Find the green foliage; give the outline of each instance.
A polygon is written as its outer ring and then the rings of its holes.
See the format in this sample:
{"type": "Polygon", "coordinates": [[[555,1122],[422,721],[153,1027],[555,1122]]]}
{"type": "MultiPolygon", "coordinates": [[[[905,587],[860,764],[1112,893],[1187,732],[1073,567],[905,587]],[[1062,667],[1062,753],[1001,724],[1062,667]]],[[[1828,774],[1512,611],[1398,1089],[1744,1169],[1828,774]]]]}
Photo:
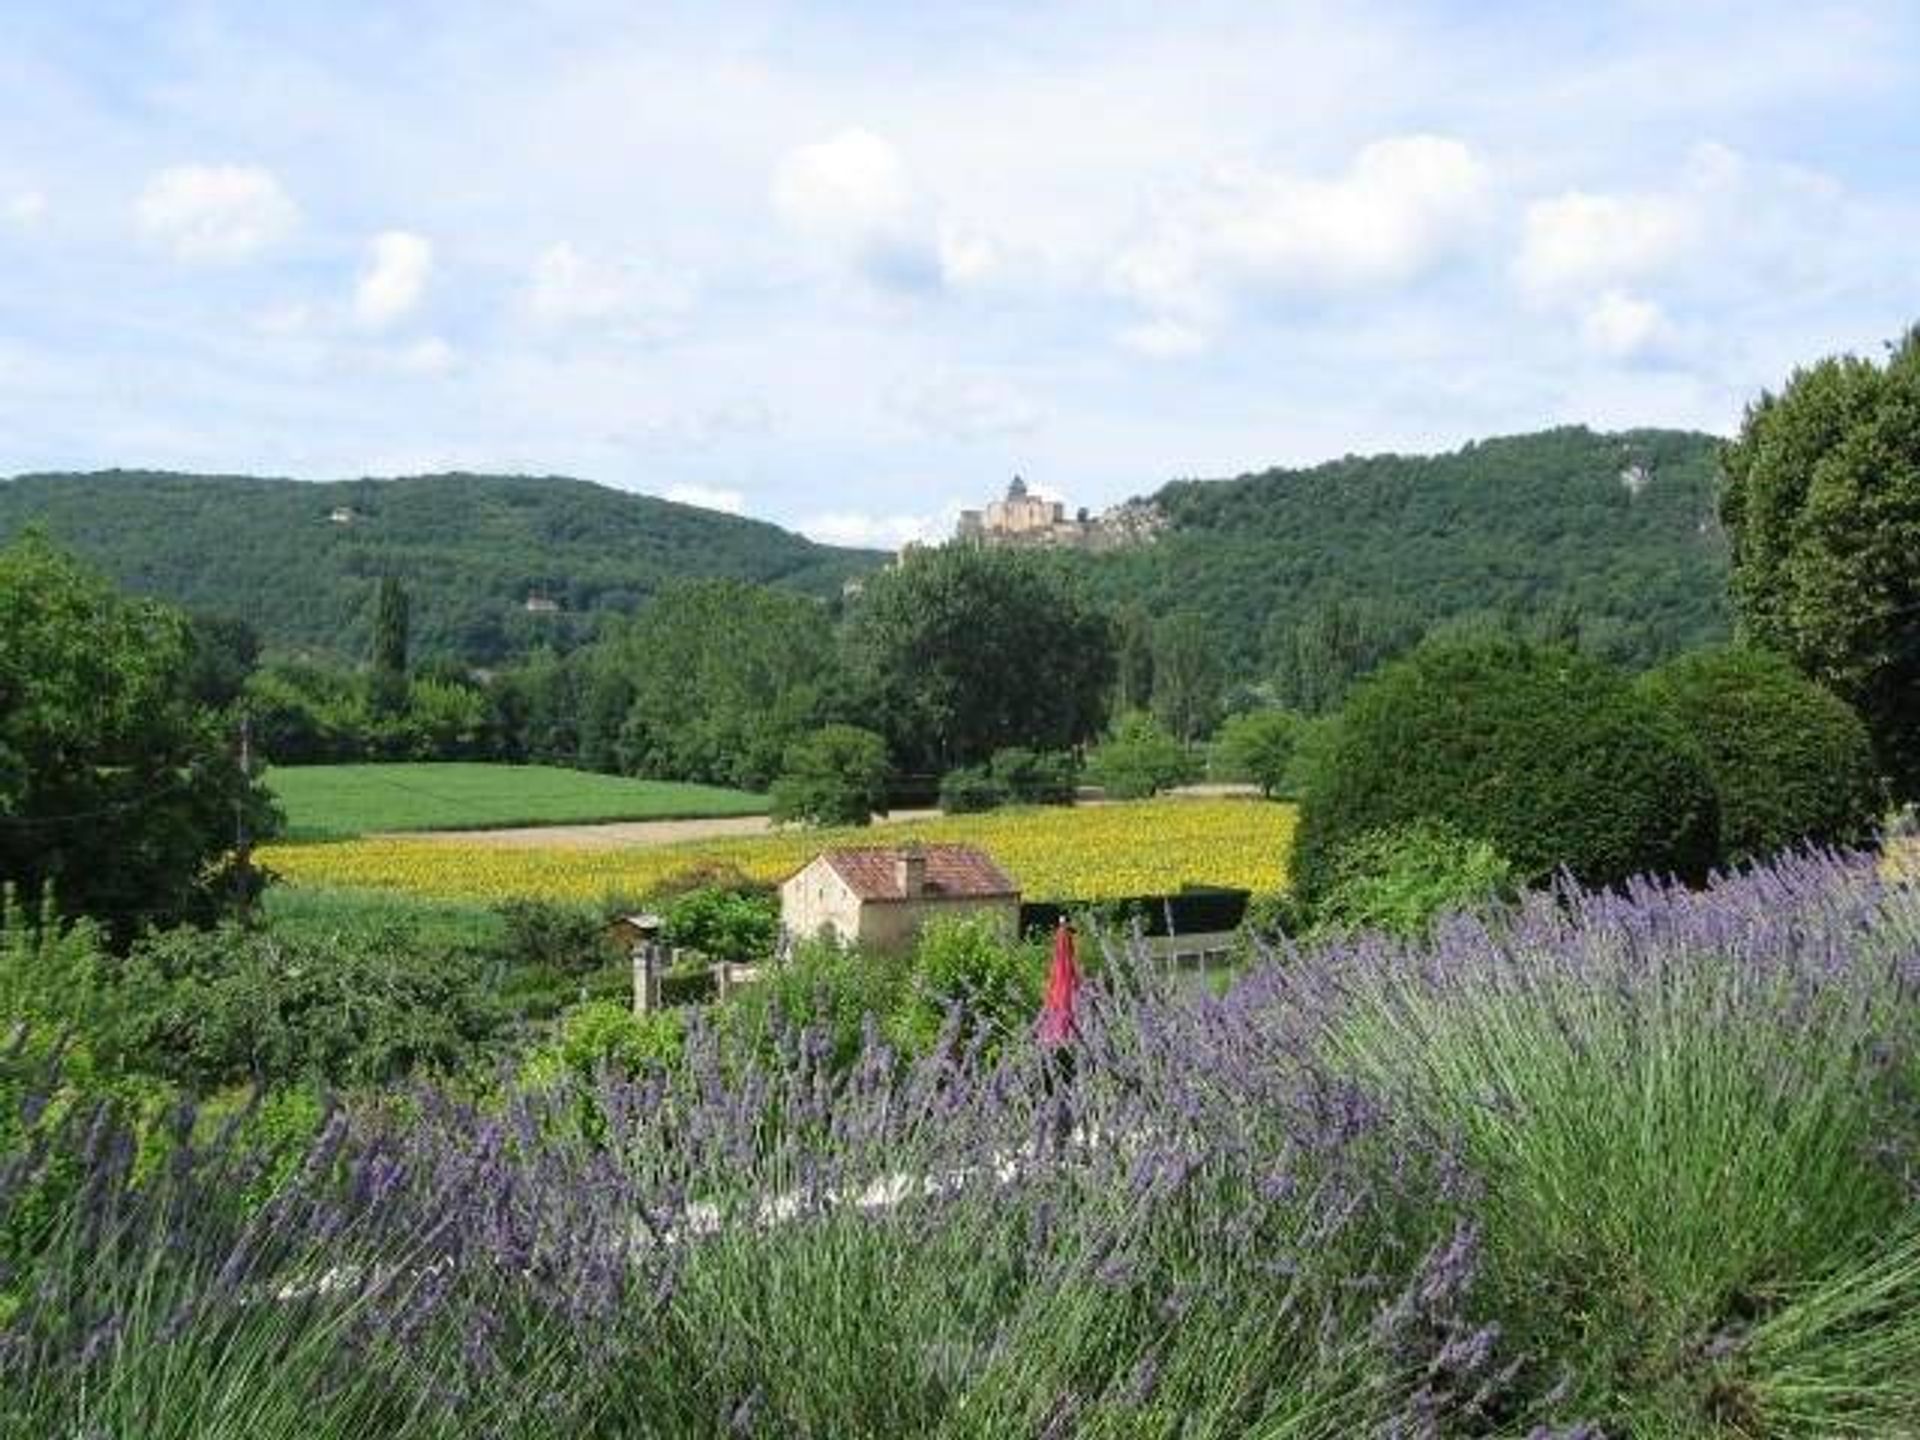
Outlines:
{"type": "Polygon", "coordinates": [[[1216,723],[1226,681],[1221,656],[1222,643],[1205,617],[1196,611],[1183,609],[1163,618],[1153,630],[1153,713],[1173,735],[1190,744],[1210,732],[1216,723]]]}
{"type": "Polygon", "coordinates": [[[406,708],[410,631],[410,602],[403,584],[393,576],[381,577],[376,593],[371,655],[370,700],[375,714],[382,716],[394,715],[406,708]]]}
{"type": "Polygon", "coordinates": [[[1427,934],[1436,917],[1450,912],[1483,910],[1513,895],[1514,869],[1487,841],[1471,837],[1445,822],[1419,821],[1362,834],[1343,845],[1333,858],[1333,878],[1312,907],[1316,928],[1325,931],[1380,930],[1409,939],[1427,934]]]}
{"type": "Polygon", "coordinates": [[[803,1031],[815,1030],[821,1038],[823,1055],[831,1068],[844,1073],[861,1053],[870,1020],[877,1023],[893,1011],[902,989],[902,970],[898,965],[826,941],[803,941],[788,960],[768,968],[758,982],[746,987],[720,1012],[721,1022],[731,1036],[761,1054],[772,1054],[803,1031]]]}
{"type": "Polygon", "coordinates": [[[1204,615],[1234,676],[1252,676],[1272,666],[1286,705],[1310,711],[1338,703],[1345,682],[1405,647],[1439,620],[1475,611],[1533,615],[1548,597],[1565,596],[1580,607],[1583,649],[1639,668],[1691,646],[1725,639],[1728,632],[1725,539],[1711,518],[1718,488],[1713,437],[1658,429],[1605,434],[1571,427],[1472,443],[1450,454],[1353,456],[1305,470],[1277,469],[1223,481],[1179,481],[1152,497],[1170,526],[1153,544],[1110,554],[1071,557],[1098,600],[1162,616],[1186,608],[1204,615]],[[1312,633],[1330,606],[1352,607],[1361,633],[1353,644],[1312,633]],[[1651,479],[1635,492],[1621,478],[1636,465],[1651,479]],[[1290,637],[1301,628],[1299,659],[1289,660],[1290,637]]]}
{"type": "Polygon", "coordinates": [[[674,900],[665,911],[663,937],[671,945],[700,952],[711,960],[745,963],[765,961],[772,954],[779,932],[779,910],[777,898],[763,893],[744,893],[718,887],[692,890],[674,900]]]}
{"type": "Polygon", "coordinates": [[[582,762],[634,775],[762,789],[777,775],[787,749],[800,737],[848,714],[847,682],[830,615],[821,604],[803,596],[733,581],[707,581],[676,586],[664,593],[580,659],[589,675],[582,762]]]}
{"type": "Polygon", "coordinates": [[[1854,706],[1866,722],[1884,767],[1902,796],[1920,796],[1920,570],[1913,558],[1920,553],[1920,328],[1908,333],[1883,367],[1854,357],[1830,358],[1795,372],[1780,395],[1766,394],[1748,410],[1739,437],[1722,451],[1726,479],[1721,512],[1733,539],[1732,591],[1744,637],[1783,654],[1854,706]]]}
{"type": "Polygon", "coordinates": [[[928,923],[916,943],[894,1020],[894,1032],[909,1051],[921,1054],[932,1048],[956,1007],[962,1015],[962,1028],[955,1038],[966,1044],[974,1034],[984,1033],[993,1047],[1025,1033],[1039,1012],[1048,958],[1045,946],[1017,941],[1004,926],[982,918],[948,918],[928,923]]]}
{"type": "Polygon", "coordinates": [[[1258,785],[1269,799],[1285,790],[1293,771],[1304,720],[1299,714],[1283,710],[1255,710],[1230,717],[1220,729],[1213,744],[1212,759],[1218,776],[1258,785]]]}
{"type": "Polygon", "coordinates": [[[830,725],[793,744],[788,750],[785,770],[772,790],[772,817],[781,822],[795,821],[820,826],[867,825],[875,813],[885,813],[888,768],[885,740],[870,731],[847,725],[830,725]]]}
{"type": "Polygon", "coordinates": [[[989,765],[961,766],[943,776],[939,794],[939,807],[945,814],[984,813],[998,808],[1008,801],[1007,789],[996,779],[989,765]]]}
{"type": "Polygon", "coordinates": [[[769,525],[562,477],[447,475],[326,483],[137,472],[21,476],[0,485],[0,539],[37,521],[119,582],[196,611],[247,616],[270,648],[358,660],[370,652],[374,608],[366,603],[371,580],[380,575],[404,575],[411,595],[411,648],[416,656],[452,654],[483,666],[548,647],[571,650],[675,581],[706,577],[754,581],[833,601],[845,580],[878,566],[881,555],[818,545],[769,525]],[[557,601],[560,613],[528,613],[524,601],[536,591],[557,601]],[[329,523],[335,507],[352,508],[351,524],[329,523]]]}
{"type": "Polygon", "coordinates": [[[198,1091],[251,1082],[275,1085],[310,1079],[335,1086],[376,1084],[417,1072],[451,1072],[477,1063],[501,1036],[505,1017],[490,995],[492,966],[462,951],[423,955],[402,935],[359,934],[338,938],[289,938],[226,928],[210,931],[183,929],[152,934],[133,947],[117,987],[118,1024],[133,1065],[198,1091]]]}
{"type": "Polygon", "coordinates": [[[1198,768],[1191,754],[1148,713],[1134,712],[1120,716],[1109,736],[1088,756],[1087,776],[1111,798],[1123,799],[1144,798],[1193,778],[1198,768]]]}
{"type": "Polygon", "coordinates": [[[1351,840],[1367,832],[1423,819],[1450,823],[1463,833],[1484,838],[1509,859],[1525,884],[1564,868],[1585,884],[1615,884],[1641,871],[1701,876],[1716,854],[1717,830],[1712,789],[1696,747],[1675,723],[1607,665],[1571,652],[1496,636],[1430,642],[1357,687],[1334,730],[1324,737],[1306,780],[1303,819],[1294,860],[1296,882],[1311,900],[1320,897],[1336,878],[1335,857],[1351,840]]]}
{"type": "Polygon", "coordinates": [[[270,834],[277,818],[264,791],[240,771],[233,736],[218,716],[197,704],[190,688],[194,666],[185,618],[153,602],[128,600],[35,533],[0,551],[0,880],[34,896],[50,885],[63,912],[99,917],[123,940],[143,923],[210,915],[232,892],[223,862],[242,818],[256,836],[270,834]]]}
{"type": "Polygon", "coordinates": [[[606,1069],[628,1076],[678,1065],[684,1049],[685,1023],[679,1013],[668,1009],[645,1015],[634,1015],[629,1008],[612,1002],[596,1001],[574,1007],[565,1013],[552,1040],[529,1058],[528,1076],[537,1081],[550,1081],[564,1077],[591,1084],[606,1069]]]}
{"type": "Polygon", "coordinates": [[[871,578],[851,615],[849,642],[858,685],[903,768],[931,774],[985,761],[999,748],[1015,744],[1067,749],[1099,730],[1115,671],[1111,624],[1048,557],[994,548],[951,546],[913,553],[900,566],[871,578]]]}
{"type": "Polygon", "coordinates": [[[1640,678],[1639,687],[1701,747],[1718,802],[1721,862],[1730,864],[1763,858],[1798,842],[1849,845],[1868,841],[1883,806],[1871,742],[1864,725],[1846,703],[1808,679],[1782,658],[1762,651],[1728,648],[1687,654],[1640,678]]]}
{"type": "Polygon", "coordinates": [[[537,968],[568,977],[584,976],[620,960],[603,919],[588,907],[517,898],[504,902],[497,907],[501,922],[500,938],[491,953],[509,969],[537,968]]]}

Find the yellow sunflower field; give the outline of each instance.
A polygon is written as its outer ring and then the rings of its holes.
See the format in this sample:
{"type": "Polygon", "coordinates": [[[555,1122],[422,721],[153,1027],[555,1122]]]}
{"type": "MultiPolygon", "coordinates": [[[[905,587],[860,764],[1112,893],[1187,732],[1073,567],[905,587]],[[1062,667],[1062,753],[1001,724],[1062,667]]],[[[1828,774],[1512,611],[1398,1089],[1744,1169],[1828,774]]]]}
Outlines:
{"type": "Polygon", "coordinates": [[[393,890],[428,897],[490,901],[514,898],[593,901],[609,895],[642,896],[673,878],[712,867],[734,867],[759,881],[778,882],[828,845],[890,845],[910,840],[977,843],[1017,880],[1030,900],[1090,901],[1173,892],[1188,884],[1233,886],[1263,893],[1284,889],[1297,812],[1290,806],[1243,798],[1167,798],[1072,808],[1019,809],[843,830],[791,830],[760,836],[700,840],[664,845],[601,848],[502,841],[471,836],[375,837],[340,842],[262,847],[257,857],[291,885],[393,890]]]}

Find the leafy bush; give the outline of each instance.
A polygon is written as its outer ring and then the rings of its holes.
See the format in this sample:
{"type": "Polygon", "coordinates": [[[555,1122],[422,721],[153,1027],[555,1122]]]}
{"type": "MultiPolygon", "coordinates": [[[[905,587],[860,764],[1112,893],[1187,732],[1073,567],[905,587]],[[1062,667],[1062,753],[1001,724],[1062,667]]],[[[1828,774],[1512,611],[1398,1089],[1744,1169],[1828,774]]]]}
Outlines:
{"type": "Polygon", "coordinates": [[[1038,752],[1022,747],[1006,747],[995,752],[990,763],[991,775],[1013,803],[1032,805],[1065,805],[1073,803],[1077,793],[1078,766],[1074,756],[1067,752],[1038,752]]]}
{"type": "Polygon", "coordinates": [[[1297,884],[1314,900],[1334,883],[1339,850],[1366,832],[1425,819],[1450,823],[1466,834],[1483,837],[1512,862],[1521,883],[1537,881],[1564,867],[1585,884],[1612,885],[1643,871],[1699,877],[1712,865],[1717,841],[1714,800],[1704,763],[1681,728],[1609,667],[1576,653],[1508,637],[1480,636],[1429,642],[1359,685],[1310,767],[1295,865],[1297,884]]]}
{"type": "Polygon", "coordinates": [[[849,725],[830,725],[795,743],[787,752],[785,771],[771,789],[773,819],[824,826],[869,824],[873,814],[886,812],[885,787],[888,771],[885,741],[873,732],[849,725]]]}
{"type": "Polygon", "coordinates": [[[628,1007],[605,1001],[593,1001],[567,1010],[553,1039],[530,1059],[528,1073],[535,1081],[549,1081],[565,1075],[590,1083],[607,1068],[629,1076],[679,1064],[685,1044],[685,1026],[682,1017],[672,1009],[636,1016],[628,1007]]]}
{"type": "Polygon", "coordinates": [[[1482,909],[1512,895],[1513,868],[1488,842],[1465,835],[1445,822],[1420,821],[1366,833],[1343,845],[1334,860],[1334,877],[1314,906],[1313,919],[1321,931],[1379,930],[1409,938],[1426,934],[1435,918],[1442,913],[1482,909]]]}
{"type": "Polygon", "coordinates": [[[986,766],[967,766],[951,771],[942,779],[939,796],[939,807],[946,814],[982,813],[999,808],[1008,798],[1006,790],[986,766]]]}
{"type": "Polygon", "coordinates": [[[693,890],[673,901],[664,914],[663,938],[672,946],[699,952],[712,960],[750,963],[767,959],[773,952],[779,929],[778,900],[762,894],[745,894],[718,888],[693,890]]]}
{"type": "Polygon", "coordinates": [[[1119,718],[1110,736],[1089,756],[1087,768],[1090,778],[1112,798],[1126,799],[1145,798],[1192,778],[1197,768],[1187,749],[1146,712],[1132,712],[1119,718]]]}
{"type": "Polygon", "coordinates": [[[777,1053],[782,1042],[806,1031],[818,1036],[817,1047],[832,1069],[849,1069],[861,1052],[870,1016],[877,1022],[893,1011],[901,986],[902,972],[898,966],[824,940],[801,943],[789,960],[769,967],[758,982],[745,988],[720,1013],[729,1036],[763,1056],[777,1053]]]}
{"type": "Polygon", "coordinates": [[[127,1048],[143,1068],[198,1090],[251,1082],[271,1085],[310,1079],[333,1085],[375,1084],[417,1072],[451,1072],[475,1064],[500,1039],[507,1017],[493,995],[491,963],[461,950],[422,955],[403,935],[288,938],[227,928],[210,931],[185,929],[153,934],[134,946],[117,987],[127,1048]]]}
{"type": "Polygon", "coordinates": [[[1722,648],[1683,655],[1640,678],[1640,688],[1699,744],[1719,804],[1720,860],[1730,864],[1763,857],[1800,842],[1851,845],[1868,840],[1882,801],[1870,736],[1863,722],[1845,702],[1804,676],[1786,659],[1757,649],[1722,648]]]}
{"type": "Polygon", "coordinates": [[[1285,789],[1292,772],[1304,720],[1291,711],[1267,709],[1232,715],[1222,726],[1214,741],[1213,758],[1220,777],[1256,784],[1269,799],[1285,789]]]}
{"type": "Polygon", "coordinates": [[[963,1013],[965,1033],[985,1032],[995,1043],[1023,1033],[1038,1014],[1048,959],[1044,947],[1018,941],[1002,926],[981,918],[948,918],[929,923],[921,933],[911,958],[905,990],[895,1017],[895,1032],[911,1052],[923,1053],[935,1043],[955,1006],[963,1013]]]}
{"type": "Polygon", "coordinates": [[[602,921],[593,911],[584,907],[516,898],[497,906],[503,930],[494,955],[510,969],[545,969],[563,976],[581,976],[606,966],[619,958],[602,921]]]}

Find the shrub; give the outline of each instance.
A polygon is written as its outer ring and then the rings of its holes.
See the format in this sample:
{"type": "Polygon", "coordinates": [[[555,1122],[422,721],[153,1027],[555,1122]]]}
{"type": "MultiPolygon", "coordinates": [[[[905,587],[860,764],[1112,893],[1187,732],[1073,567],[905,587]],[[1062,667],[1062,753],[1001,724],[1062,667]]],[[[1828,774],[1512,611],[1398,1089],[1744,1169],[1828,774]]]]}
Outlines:
{"type": "Polygon", "coordinates": [[[995,752],[989,764],[992,776],[1013,803],[1033,805],[1069,805],[1077,798],[1078,766],[1073,754],[1065,752],[1036,752],[1023,747],[1006,747],[995,752]]]}
{"type": "Polygon", "coordinates": [[[529,1061],[531,1077],[544,1081],[564,1074],[589,1082],[607,1068],[629,1076],[679,1063],[685,1042],[684,1021],[672,1010],[637,1016],[626,1007],[609,1001],[594,1001],[572,1008],[562,1017],[555,1038],[529,1061]]]}
{"type": "Polygon", "coordinates": [[[771,896],[742,894],[722,889],[700,889],[683,894],[670,905],[664,914],[663,938],[671,945],[700,952],[712,960],[751,963],[771,956],[779,929],[778,903],[771,896]]]}
{"type": "Polygon", "coordinates": [[[1022,1032],[1038,1015],[1047,958],[1043,947],[1020,942],[999,925],[980,917],[936,920],[925,927],[915,947],[902,1000],[895,1017],[895,1033],[909,1050],[923,1054],[938,1038],[952,1009],[961,1008],[966,1033],[986,1032],[993,1044],[1022,1032]]]}
{"type": "Polygon", "coordinates": [[[984,813],[998,808],[1008,799],[1005,789],[986,766],[969,766],[952,770],[942,779],[939,795],[939,807],[946,814],[984,813]]]}
{"type": "Polygon", "coordinates": [[[1699,877],[1712,865],[1717,838],[1712,788],[1698,751],[1675,723],[1608,666],[1567,650],[1498,635],[1431,641],[1359,686],[1310,766],[1294,874],[1306,895],[1315,900],[1334,882],[1336,857],[1344,845],[1367,832],[1423,819],[1449,822],[1464,833],[1483,837],[1512,862],[1521,883],[1536,881],[1564,868],[1585,884],[1612,885],[1643,871],[1699,877]]]}
{"type": "Polygon", "coordinates": [[[618,959],[601,918],[585,907],[514,898],[496,907],[502,923],[502,934],[493,955],[511,970],[541,970],[572,978],[592,972],[618,959]]]}
{"type": "Polygon", "coordinates": [[[1881,801],[1871,741],[1864,723],[1844,701],[1802,675],[1789,661],[1767,652],[1729,647],[1683,655],[1641,678],[1640,689],[1692,736],[1702,750],[1719,806],[1720,859],[1727,864],[1760,858],[1800,842],[1852,845],[1869,839],[1881,801]]]}
{"type": "Polygon", "coordinates": [[[777,820],[822,825],[868,825],[874,812],[885,813],[885,786],[888,770],[885,742],[876,734],[852,725],[830,725],[795,743],[787,753],[785,771],[772,787],[772,816],[777,820]]]}
{"type": "Polygon", "coordinates": [[[1421,821],[1366,833],[1345,844],[1334,858],[1332,882],[1318,899],[1312,917],[1320,930],[1379,930],[1409,938],[1426,934],[1437,915],[1454,911],[1479,910],[1512,895],[1513,867],[1486,841],[1470,837],[1444,822],[1421,821]]]}
{"type": "Polygon", "coordinates": [[[1264,795],[1271,798],[1285,789],[1292,768],[1303,723],[1302,717],[1290,711],[1269,709],[1233,715],[1222,726],[1214,742],[1213,757],[1223,777],[1259,785],[1264,795]]]}
{"type": "Polygon", "coordinates": [[[862,1050],[869,1016],[879,1021],[893,1010],[900,988],[901,970],[862,952],[821,940],[799,944],[790,960],[769,967],[760,981],[743,989],[721,1012],[724,1026],[732,1037],[765,1056],[777,1052],[783,1038],[804,1031],[816,1032],[824,1059],[837,1071],[850,1067],[862,1050]]]}
{"type": "Polygon", "coordinates": [[[1192,778],[1196,766],[1186,748],[1146,712],[1132,712],[1119,718],[1110,737],[1094,750],[1088,761],[1088,775],[1112,798],[1126,799],[1145,798],[1192,778]]]}

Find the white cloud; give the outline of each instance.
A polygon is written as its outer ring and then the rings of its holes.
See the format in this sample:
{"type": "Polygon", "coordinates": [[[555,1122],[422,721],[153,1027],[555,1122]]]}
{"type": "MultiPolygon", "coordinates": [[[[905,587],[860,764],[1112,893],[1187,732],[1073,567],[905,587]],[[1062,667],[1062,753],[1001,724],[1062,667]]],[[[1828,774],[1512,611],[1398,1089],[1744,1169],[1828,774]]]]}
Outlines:
{"type": "Polygon", "coordinates": [[[1359,151],[1344,174],[1328,179],[1257,169],[1224,169],[1189,194],[1168,197],[1159,221],[1146,236],[1117,256],[1110,273],[1115,287],[1154,314],[1154,323],[1121,332],[1123,343],[1157,354],[1190,353],[1226,317],[1236,290],[1253,287],[1307,296],[1405,285],[1459,249],[1481,221],[1487,184],[1486,166],[1459,140],[1430,135],[1410,135],[1377,140],[1359,151]]]}
{"type": "Polygon", "coordinates": [[[821,543],[866,548],[896,549],[910,542],[937,543],[952,536],[961,506],[954,502],[938,514],[882,514],[848,511],[819,514],[799,520],[796,528],[807,537],[821,543]]]}
{"type": "Polygon", "coordinates": [[[584,254],[567,242],[551,245],[534,260],[526,294],[527,310],[537,322],[551,326],[604,325],[625,334],[658,336],[670,333],[694,307],[698,288],[690,277],[671,273],[640,262],[613,263],[584,254]]]}
{"type": "Polygon", "coordinates": [[[47,199],[43,192],[35,189],[22,189],[8,196],[0,209],[9,223],[23,227],[34,225],[44,218],[48,207],[47,199]]]}
{"type": "Polygon", "coordinates": [[[433,375],[445,373],[458,362],[458,353],[450,343],[437,335],[422,339],[407,346],[398,353],[397,362],[402,369],[414,374],[433,375]]]}
{"type": "Polygon", "coordinates": [[[229,165],[187,165],[165,169],[152,176],[136,202],[135,215],[139,228],[182,260],[227,262],[242,260],[282,239],[298,221],[295,205],[270,170],[256,166],[229,165]]]}
{"type": "Polygon", "coordinates": [[[688,483],[674,485],[667,490],[664,498],[674,502],[736,515],[745,513],[746,503],[744,494],[738,490],[688,483]]]}
{"type": "Polygon", "coordinates": [[[357,322],[375,330],[392,324],[418,307],[434,266],[433,246],[426,237],[407,231],[391,230],[377,234],[369,244],[367,257],[354,289],[353,310],[357,322]]]}
{"type": "Polygon", "coordinates": [[[1126,327],[1118,332],[1119,342],[1127,348],[1155,358],[1177,358],[1198,353],[1206,349],[1210,338],[1204,329],[1178,320],[1162,318],[1126,327]]]}
{"type": "Polygon", "coordinates": [[[924,432],[953,439],[969,440],[1023,433],[1033,429],[1043,421],[1043,408],[1028,394],[996,374],[937,369],[917,380],[896,388],[888,395],[888,408],[924,432]]]}
{"type": "Polygon", "coordinates": [[[1654,353],[1671,338],[1671,327],[1660,305],[1615,288],[1606,292],[1587,309],[1581,321],[1581,337],[1589,347],[1611,358],[1624,361],[1645,358],[1654,353]]]}
{"type": "Polygon", "coordinates": [[[1001,262],[1000,245],[986,233],[942,215],[914,179],[898,147],[867,129],[854,128],[790,151],[778,164],[769,190],[773,210],[786,227],[830,261],[849,267],[882,288],[920,290],[978,282],[992,273],[1001,262]]]}
{"type": "Polygon", "coordinates": [[[1584,291],[1647,277],[1673,264],[1695,243],[1701,227],[1699,215],[1684,198],[1669,194],[1598,194],[1575,190],[1530,204],[1526,212],[1521,250],[1515,272],[1527,290],[1544,295],[1584,291]]]}

